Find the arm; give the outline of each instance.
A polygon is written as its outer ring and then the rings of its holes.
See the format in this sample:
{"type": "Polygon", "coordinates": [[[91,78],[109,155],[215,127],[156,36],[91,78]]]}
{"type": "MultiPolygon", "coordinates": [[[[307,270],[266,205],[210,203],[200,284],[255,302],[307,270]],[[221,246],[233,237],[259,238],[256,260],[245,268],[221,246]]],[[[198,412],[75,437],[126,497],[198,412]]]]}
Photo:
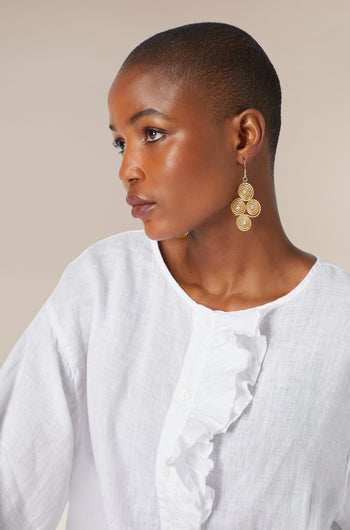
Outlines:
{"type": "Polygon", "coordinates": [[[331,527],[338,528],[341,530],[350,530],[350,455],[349,453],[347,464],[345,478],[345,484],[342,503],[340,509],[334,522],[336,526],[331,527]]]}
{"type": "Polygon", "coordinates": [[[53,530],[57,526],[69,496],[69,485],[74,451],[78,436],[79,424],[78,390],[70,362],[67,346],[64,350],[57,336],[50,298],[26,330],[6,360],[0,371],[0,528],[4,530],[53,530]]]}

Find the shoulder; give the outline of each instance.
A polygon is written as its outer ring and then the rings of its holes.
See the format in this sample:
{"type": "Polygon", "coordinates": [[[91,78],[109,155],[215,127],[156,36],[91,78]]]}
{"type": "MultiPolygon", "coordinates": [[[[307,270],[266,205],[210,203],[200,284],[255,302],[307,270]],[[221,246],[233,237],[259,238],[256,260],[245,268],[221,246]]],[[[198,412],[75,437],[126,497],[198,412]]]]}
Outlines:
{"type": "Polygon", "coordinates": [[[330,289],[338,289],[342,292],[346,293],[350,295],[350,272],[339,266],[326,260],[319,258],[320,264],[320,268],[319,281],[324,284],[324,286],[330,289]]]}
{"type": "Polygon", "coordinates": [[[99,241],[86,248],[82,253],[69,264],[66,270],[72,273],[79,271],[79,273],[89,269],[92,273],[96,269],[100,271],[105,270],[106,274],[110,268],[114,269],[127,261],[134,259],[138,256],[141,261],[143,257],[148,257],[151,251],[151,243],[142,229],[136,231],[131,231],[115,234],[99,241]]]}
{"type": "Polygon", "coordinates": [[[138,279],[145,264],[151,265],[153,252],[151,242],[142,230],[138,230],[115,234],[97,242],[88,247],[77,257],[66,266],[55,290],[61,297],[68,294],[70,299],[77,297],[81,299],[94,297],[97,291],[105,290],[116,281],[122,285],[126,278],[128,282],[138,279]]]}
{"type": "Polygon", "coordinates": [[[143,251],[145,247],[149,247],[150,240],[148,239],[143,230],[138,230],[134,231],[130,231],[114,234],[93,244],[84,250],[72,263],[81,263],[96,259],[102,261],[116,255],[125,255],[125,254],[143,251]]]}
{"type": "Polygon", "coordinates": [[[103,315],[117,311],[117,307],[127,307],[135,293],[140,294],[147,284],[145,280],[146,275],[152,276],[155,269],[154,260],[155,253],[152,248],[152,242],[143,231],[131,231],[113,235],[97,242],[88,247],[65,268],[56,286],[45,303],[45,307],[56,328],[61,330],[60,335],[74,337],[77,333],[77,329],[81,329],[83,333],[90,329],[94,318],[98,315],[103,315]]]}
{"type": "Polygon", "coordinates": [[[350,316],[350,272],[335,264],[318,257],[319,261],[318,270],[313,279],[313,303],[329,315],[329,317],[332,312],[333,316],[345,311],[350,316]]]}

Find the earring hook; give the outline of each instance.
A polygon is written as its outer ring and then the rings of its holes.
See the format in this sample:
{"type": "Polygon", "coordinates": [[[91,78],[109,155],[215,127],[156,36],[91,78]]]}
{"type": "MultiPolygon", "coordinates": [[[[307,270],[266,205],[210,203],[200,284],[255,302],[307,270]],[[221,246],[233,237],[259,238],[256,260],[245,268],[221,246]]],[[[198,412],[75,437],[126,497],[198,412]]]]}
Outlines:
{"type": "Polygon", "coordinates": [[[243,160],[244,170],[243,183],[246,183],[248,180],[247,175],[246,162],[244,158],[243,160]]]}

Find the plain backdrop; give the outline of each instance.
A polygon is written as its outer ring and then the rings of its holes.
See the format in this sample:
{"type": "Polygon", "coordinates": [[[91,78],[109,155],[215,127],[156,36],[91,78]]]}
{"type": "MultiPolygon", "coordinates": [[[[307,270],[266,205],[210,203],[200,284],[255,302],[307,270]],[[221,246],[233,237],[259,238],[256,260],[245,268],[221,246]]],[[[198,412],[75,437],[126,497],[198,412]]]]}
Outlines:
{"type": "MultiPolygon", "coordinates": [[[[350,219],[349,147],[350,87],[349,42],[350,6],[348,2],[315,0],[215,1],[178,0],[174,2],[158,1],[78,0],[0,0],[0,91],[0,174],[1,182],[0,205],[1,256],[0,295],[0,365],[52,291],[67,264],[91,244],[116,232],[142,228],[141,222],[132,219],[118,175],[119,156],[112,146],[112,137],[108,129],[107,92],[121,62],[138,43],[156,32],[187,23],[205,21],[227,22],[245,29],[262,45],[278,72],[282,88],[282,128],[276,161],[275,178],[280,215],[286,232],[295,245],[350,270],[349,229],[350,219]]],[[[65,513],[58,528],[64,529],[65,513]]]]}

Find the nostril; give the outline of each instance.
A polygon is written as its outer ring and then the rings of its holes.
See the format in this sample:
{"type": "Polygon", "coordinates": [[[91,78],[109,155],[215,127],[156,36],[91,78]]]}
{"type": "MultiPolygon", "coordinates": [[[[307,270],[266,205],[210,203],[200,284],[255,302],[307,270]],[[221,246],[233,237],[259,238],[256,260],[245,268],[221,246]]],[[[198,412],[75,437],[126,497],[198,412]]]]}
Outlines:
{"type": "Polygon", "coordinates": [[[119,170],[119,178],[123,181],[129,183],[138,181],[144,178],[144,173],[140,165],[127,159],[128,158],[123,158],[122,164],[119,170]]]}

